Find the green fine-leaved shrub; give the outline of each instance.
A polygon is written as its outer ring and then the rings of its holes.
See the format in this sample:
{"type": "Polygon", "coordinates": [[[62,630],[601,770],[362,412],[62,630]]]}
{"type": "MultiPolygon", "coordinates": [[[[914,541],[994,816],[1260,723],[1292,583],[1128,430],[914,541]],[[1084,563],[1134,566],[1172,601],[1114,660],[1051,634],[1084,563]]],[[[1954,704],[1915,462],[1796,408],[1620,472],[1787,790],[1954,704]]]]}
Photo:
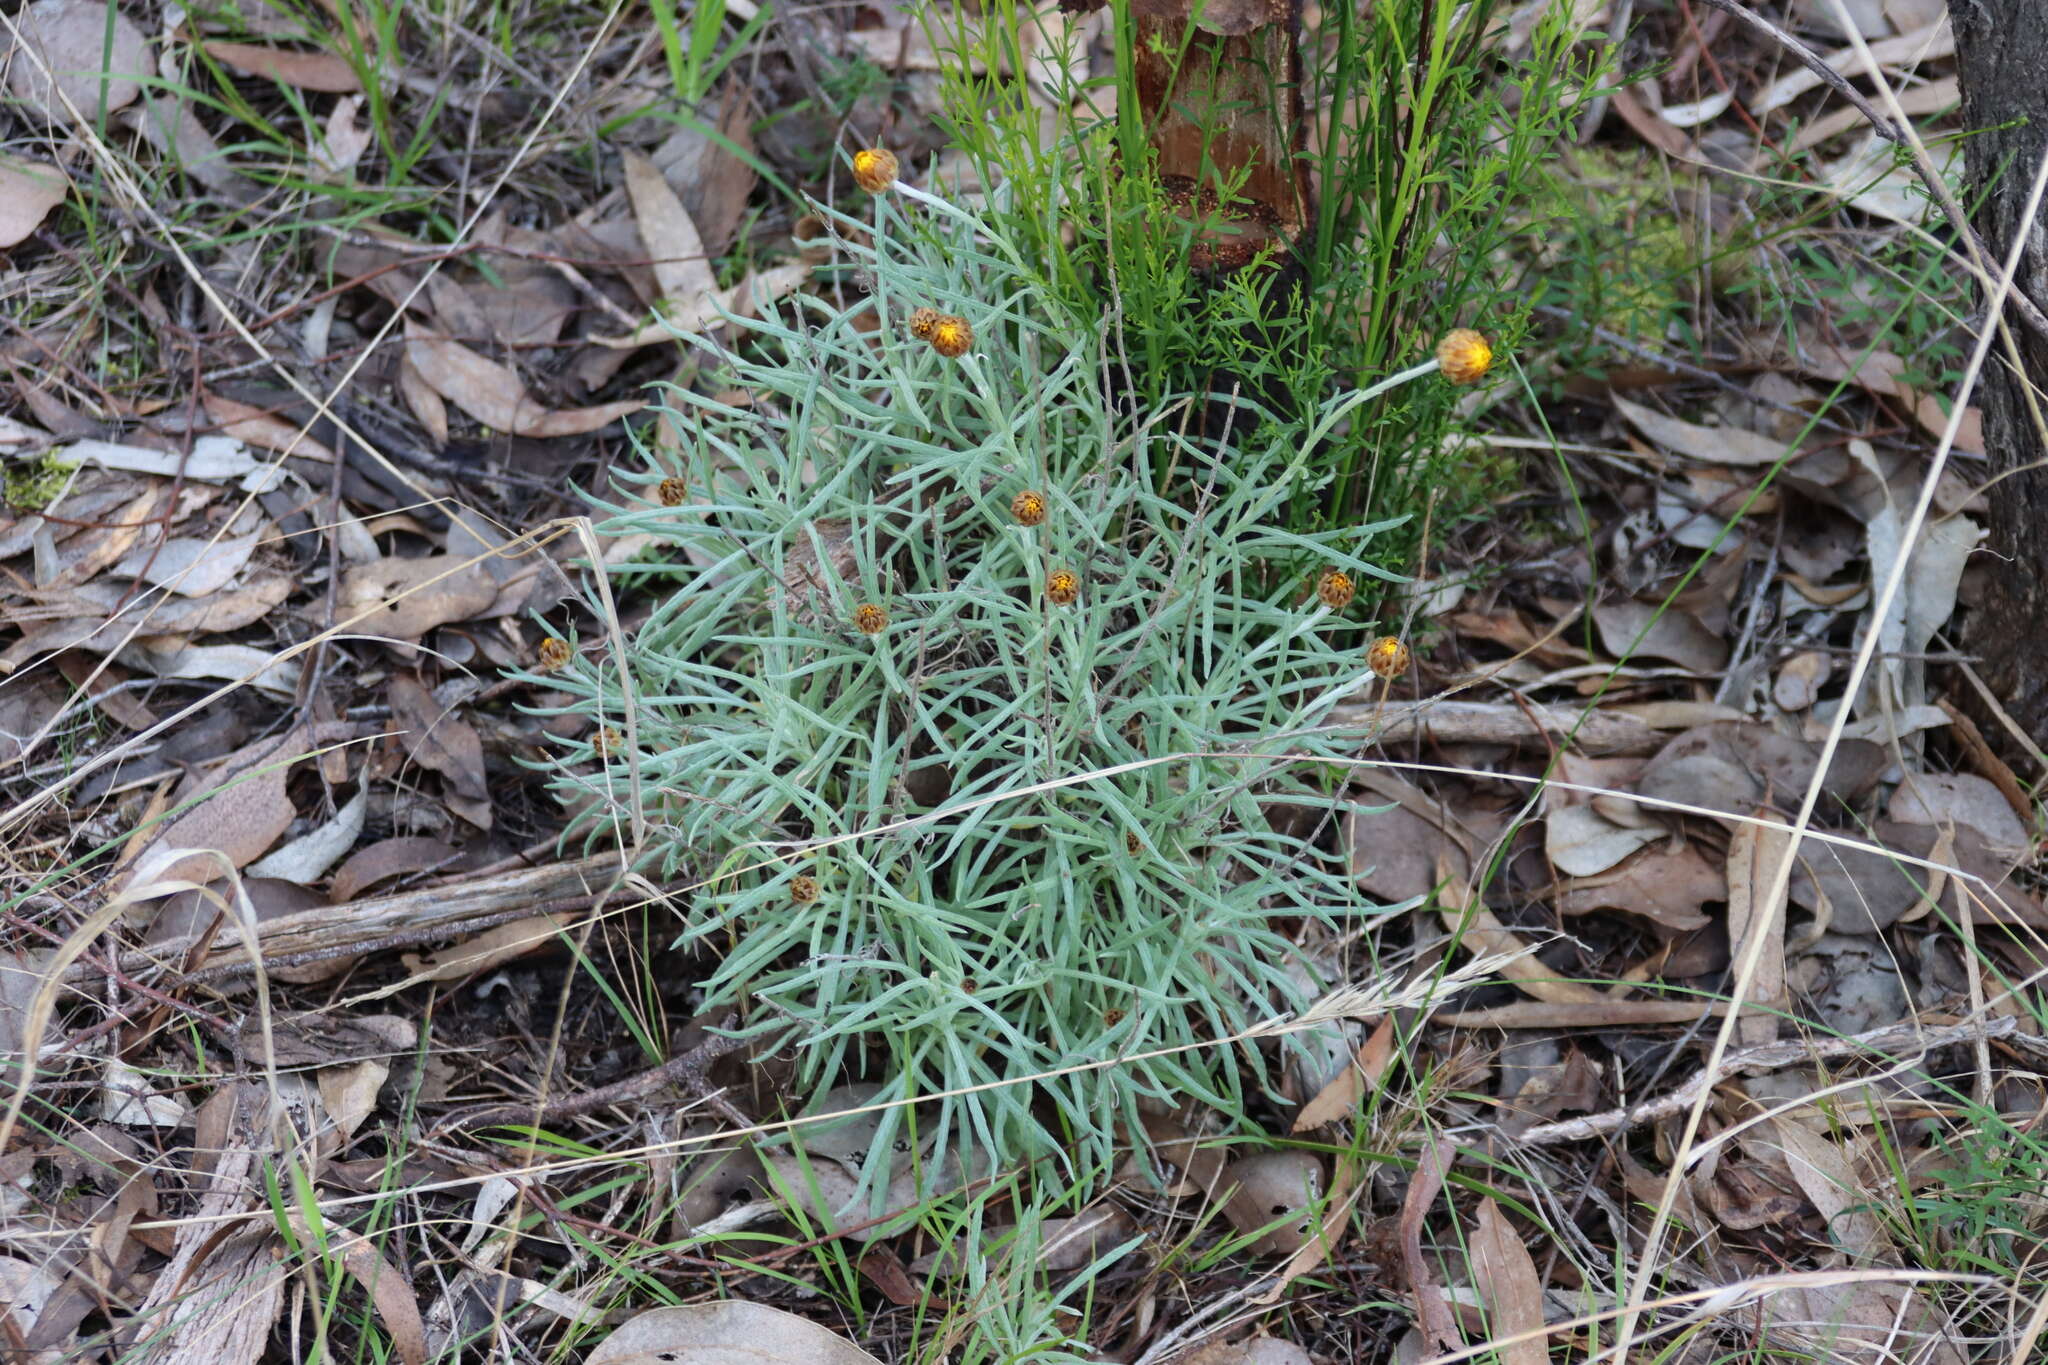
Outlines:
{"type": "Polygon", "coordinates": [[[668,395],[680,454],[650,451],[604,531],[651,534],[668,547],[672,588],[628,641],[628,677],[598,650],[551,678],[597,726],[624,731],[623,689],[635,695],[637,743],[569,741],[557,781],[588,840],[622,838],[632,827],[625,764],[637,764],[647,820],[642,870],[683,886],[681,945],[698,951],[707,1006],[795,1051],[809,1093],[863,1079],[897,1099],[1033,1078],[891,1110],[874,1151],[941,1149],[976,1172],[1051,1154],[1070,1170],[1097,1167],[1143,1098],[1202,1101],[1241,1114],[1273,1063],[1248,1047],[1159,1051],[1221,1037],[1303,1001],[1323,984],[1295,946],[1304,926],[1371,912],[1332,853],[1330,756],[1356,753],[1358,737],[1322,726],[1332,706],[1370,684],[1357,606],[1334,611],[1317,597],[1320,573],[1389,577],[1370,555],[1376,524],[1306,536],[1284,530],[1288,500],[1328,480],[1315,454],[1363,396],[1353,393],[1289,421],[1239,405],[1219,442],[1207,415],[1229,395],[1189,394],[1142,412],[1118,399],[1121,345],[1108,319],[1069,312],[1008,244],[961,208],[893,193],[876,199],[872,223],[833,215],[838,289],[798,295],[780,316],[731,324],[704,384],[668,395]],[[911,330],[911,314],[927,306],[970,323],[972,348],[949,359],[911,330]],[[1037,524],[1012,506],[1028,490],[1044,500],[1037,524]]]}

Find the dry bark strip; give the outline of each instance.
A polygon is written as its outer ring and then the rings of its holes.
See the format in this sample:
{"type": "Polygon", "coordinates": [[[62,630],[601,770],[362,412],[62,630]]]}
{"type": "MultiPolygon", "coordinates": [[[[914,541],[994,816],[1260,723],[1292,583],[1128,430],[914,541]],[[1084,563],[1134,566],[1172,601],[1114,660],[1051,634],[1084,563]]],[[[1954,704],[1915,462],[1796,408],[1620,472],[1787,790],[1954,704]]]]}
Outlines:
{"type": "Polygon", "coordinates": [[[1569,738],[1575,750],[1590,756],[1651,754],[1670,738],[1635,717],[1602,711],[1587,713],[1571,707],[1524,704],[1418,700],[1403,701],[1343,703],[1333,707],[1327,724],[1333,728],[1359,728],[1371,731],[1373,742],[1384,745],[1420,740],[1435,744],[1482,743],[1541,748],[1569,738]]]}
{"type": "MultiPolygon", "coordinates": [[[[256,939],[267,966],[290,966],[387,949],[446,941],[555,908],[587,906],[616,882],[620,863],[616,855],[601,855],[357,901],[353,905],[320,907],[260,923],[256,939]]],[[[252,972],[238,924],[222,926],[205,958],[189,972],[177,968],[203,935],[185,935],[120,955],[115,967],[127,975],[155,979],[170,974],[186,980],[232,977],[252,972]]],[[[107,974],[104,962],[80,961],[65,973],[66,982],[93,981],[107,974]]]]}

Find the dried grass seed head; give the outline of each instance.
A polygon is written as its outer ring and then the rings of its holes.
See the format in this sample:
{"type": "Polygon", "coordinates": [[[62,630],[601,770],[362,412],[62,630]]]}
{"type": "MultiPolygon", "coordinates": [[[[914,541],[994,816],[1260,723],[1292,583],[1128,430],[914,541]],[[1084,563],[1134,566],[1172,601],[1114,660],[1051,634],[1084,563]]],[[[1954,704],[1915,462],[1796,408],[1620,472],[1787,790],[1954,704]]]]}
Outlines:
{"type": "Polygon", "coordinates": [[[1480,332],[1467,328],[1458,328],[1445,335],[1437,347],[1436,358],[1440,371],[1450,382],[1462,385],[1476,383],[1488,373],[1492,364],[1493,352],[1489,342],[1480,332]]]}
{"type": "Polygon", "coordinates": [[[856,184],[866,193],[878,195],[888,190],[898,178],[899,162],[895,154],[884,148],[875,147],[858,150],[852,158],[852,171],[856,184]]]}

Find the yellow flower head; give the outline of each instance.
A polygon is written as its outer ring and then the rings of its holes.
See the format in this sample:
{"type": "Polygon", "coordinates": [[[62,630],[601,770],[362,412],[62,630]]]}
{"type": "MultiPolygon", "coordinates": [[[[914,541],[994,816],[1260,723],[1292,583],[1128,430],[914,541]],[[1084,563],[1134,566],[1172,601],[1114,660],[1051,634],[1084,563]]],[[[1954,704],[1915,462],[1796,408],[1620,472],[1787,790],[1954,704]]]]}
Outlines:
{"type": "Polygon", "coordinates": [[[658,501],[665,507],[679,507],[687,500],[688,486],[685,480],[676,476],[669,476],[661,480],[657,489],[658,501]]]}
{"type": "Polygon", "coordinates": [[[1455,384],[1473,384],[1489,373],[1493,358],[1492,348],[1486,338],[1475,329],[1459,328],[1448,333],[1437,346],[1436,355],[1439,368],[1444,377],[1455,384]]]}
{"type": "Polygon", "coordinates": [[[1080,588],[1079,580],[1073,572],[1064,568],[1053,571],[1047,579],[1046,596],[1053,604],[1062,606],[1069,605],[1077,600],[1080,588]]]}
{"type": "Polygon", "coordinates": [[[1047,507],[1044,495],[1035,490],[1028,489],[1018,492],[1009,506],[1013,516],[1018,523],[1027,527],[1034,527],[1043,523],[1047,515],[1047,507]]]}
{"type": "Polygon", "coordinates": [[[570,661],[572,654],[571,648],[566,641],[556,637],[549,637],[540,644],[538,652],[539,666],[545,671],[553,671],[562,667],[570,661]]]}
{"type": "Polygon", "coordinates": [[[870,636],[878,634],[888,625],[889,618],[886,611],[880,605],[873,603],[866,603],[857,608],[853,617],[854,624],[863,633],[870,636]]]}
{"type": "Polygon", "coordinates": [[[967,352],[975,342],[972,326],[963,318],[956,315],[943,315],[935,322],[928,340],[932,348],[945,358],[957,358],[967,352]]]}
{"type": "Polygon", "coordinates": [[[1411,653],[1408,645],[1398,637],[1389,635],[1378,638],[1369,647],[1367,653],[1367,663],[1372,672],[1380,678],[1390,680],[1406,671],[1411,661],[1411,653]]]}
{"type": "Polygon", "coordinates": [[[615,728],[607,726],[599,729],[593,738],[593,752],[598,759],[608,759],[617,755],[624,744],[624,738],[620,731],[615,728]]]}
{"type": "Polygon", "coordinates": [[[888,190],[898,176],[899,165],[897,157],[887,149],[878,147],[858,150],[852,158],[853,177],[859,188],[870,194],[880,194],[888,190]]]}
{"type": "Polygon", "coordinates": [[[790,885],[790,895],[792,902],[798,905],[810,904],[816,901],[820,894],[817,882],[811,876],[799,875],[792,878],[790,885]]]}
{"type": "Polygon", "coordinates": [[[1352,579],[1340,569],[1330,569],[1322,574],[1317,584],[1316,590],[1319,600],[1332,611],[1341,611],[1353,600],[1355,589],[1352,579]]]}
{"type": "Polygon", "coordinates": [[[936,309],[929,307],[919,307],[911,314],[908,325],[910,333],[918,340],[929,341],[943,316],[936,309]]]}

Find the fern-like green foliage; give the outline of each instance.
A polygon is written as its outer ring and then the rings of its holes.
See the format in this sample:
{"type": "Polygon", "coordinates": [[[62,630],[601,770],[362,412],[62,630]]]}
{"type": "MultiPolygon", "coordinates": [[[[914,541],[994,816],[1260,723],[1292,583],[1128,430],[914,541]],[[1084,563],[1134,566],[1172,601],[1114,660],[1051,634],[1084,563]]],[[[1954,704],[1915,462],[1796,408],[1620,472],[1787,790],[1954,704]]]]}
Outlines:
{"type": "Polygon", "coordinates": [[[959,208],[879,198],[871,224],[834,216],[847,308],[807,294],[783,317],[734,324],[712,396],[673,389],[667,418],[684,434],[680,460],[653,453],[604,531],[659,537],[682,576],[630,641],[628,678],[591,653],[559,685],[600,725],[623,729],[622,684],[637,697],[637,751],[600,756],[590,740],[567,744],[558,783],[591,840],[630,828],[624,764],[638,764],[650,824],[647,871],[692,884],[682,941],[704,952],[707,1002],[794,1049],[812,1091],[863,1078],[901,1099],[1031,1078],[891,1111],[867,1173],[882,1177],[892,1148],[964,1156],[970,1173],[1052,1154],[1069,1170],[1099,1168],[1141,1099],[1200,1100],[1236,1114],[1270,1062],[1250,1048],[1151,1053],[1224,1035],[1302,1002],[1322,984],[1293,944],[1303,925],[1371,911],[1330,851],[1331,795],[1317,758],[1355,753],[1358,739],[1320,725],[1332,705],[1368,684],[1361,625],[1316,600],[1318,571],[1389,577],[1366,553],[1377,525],[1304,536],[1284,529],[1288,500],[1328,478],[1314,455],[1355,404],[1335,403],[1290,422],[1242,408],[1227,441],[1200,434],[1213,395],[1187,395],[1146,412],[1110,400],[1117,349],[1104,318],[1068,312],[1007,242],[959,208]],[[976,341],[960,359],[945,359],[905,326],[919,306],[966,317],[976,341]],[[1010,509],[1024,489],[1043,492],[1048,515],[1028,527],[1010,509]],[[662,507],[656,485],[678,476],[699,501],[662,507]],[[1063,570],[1079,583],[1071,603],[1047,589],[1063,570]],[[870,603],[888,618],[874,635],[855,624],[870,603]]]}

